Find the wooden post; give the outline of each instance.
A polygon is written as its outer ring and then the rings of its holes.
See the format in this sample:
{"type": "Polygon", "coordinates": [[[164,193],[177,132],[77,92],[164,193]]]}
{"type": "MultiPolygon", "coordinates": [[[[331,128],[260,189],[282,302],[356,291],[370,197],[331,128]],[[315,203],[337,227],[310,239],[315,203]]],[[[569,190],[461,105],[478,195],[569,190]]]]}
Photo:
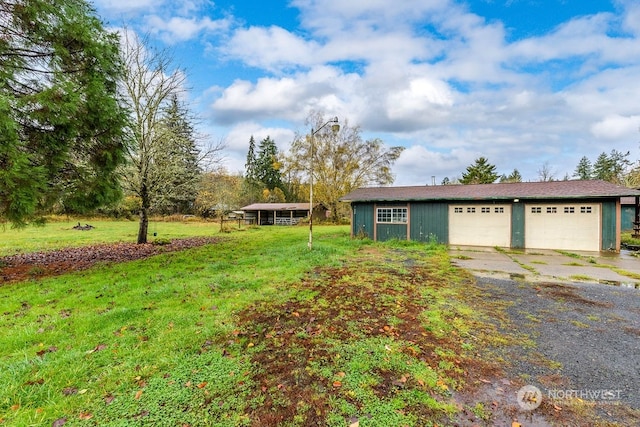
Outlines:
{"type": "Polygon", "coordinates": [[[633,225],[633,238],[640,238],[640,196],[635,196],[635,213],[633,225]]]}

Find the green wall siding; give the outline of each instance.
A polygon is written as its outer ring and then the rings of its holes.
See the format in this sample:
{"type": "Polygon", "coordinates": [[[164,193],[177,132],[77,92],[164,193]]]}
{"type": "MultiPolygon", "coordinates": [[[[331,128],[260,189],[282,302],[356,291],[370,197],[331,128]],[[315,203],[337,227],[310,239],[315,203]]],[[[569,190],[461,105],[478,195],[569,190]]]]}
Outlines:
{"type": "Polygon", "coordinates": [[[523,202],[519,202],[511,204],[511,248],[517,249],[521,249],[525,247],[525,207],[523,202]]]}
{"type": "Polygon", "coordinates": [[[374,208],[372,204],[355,203],[352,205],[353,211],[353,218],[352,231],[354,236],[365,237],[372,239],[374,238],[374,208]]]}
{"type": "Polygon", "coordinates": [[[617,222],[616,213],[616,202],[602,202],[602,250],[607,250],[612,248],[616,248],[616,243],[617,239],[616,232],[616,220],[617,222]]]}
{"type": "Polygon", "coordinates": [[[429,242],[432,236],[439,243],[448,244],[448,204],[444,203],[413,203],[410,207],[410,240],[417,241],[429,242]]]}
{"type": "Polygon", "coordinates": [[[377,224],[377,241],[386,241],[394,239],[405,240],[407,239],[407,228],[406,224],[377,224]]]}
{"type": "Polygon", "coordinates": [[[626,206],[622,206],[621,219],[621,230],[628,231],[633,229],[633,223],[635,219],[635,206],[624,205],[626,206]]]}

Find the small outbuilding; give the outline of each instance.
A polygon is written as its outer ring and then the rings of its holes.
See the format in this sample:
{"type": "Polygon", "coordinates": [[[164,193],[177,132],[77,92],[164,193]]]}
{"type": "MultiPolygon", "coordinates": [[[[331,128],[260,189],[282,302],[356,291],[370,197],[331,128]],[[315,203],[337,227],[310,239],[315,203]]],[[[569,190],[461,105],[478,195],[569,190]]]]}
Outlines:
{"type": "Polygon", "coordinates": [[[640,197],[636,196],[637,197],[622,197],[621,200],[622,210],[621,229],[624,231],[633,231],[634,236],[640,235],[640,197]]]}
{"type": "Polygon", "coordinates": [[[621,210],[621,197],[640,197],[640,191],[601,181],[566,181],[465,185],[360,188],[342,197],[341,201],[350,203],[352,214],[352,234],[364,236],[380,241],[395,239],[422,241],[434,240],[448,245],[493,246],[512,248],[579,250],[583,251],[620,250],[621,210]]]}
{"type": "MultiPolygon", "coordinates": [[[[297,225],[301,220],[308,219],[310,206],[309,203],[256,203],[240,208],[244,213],[244,219],[258,225],[297,225]]],[[[327,208],[321,204],[315,204],[313,211],[313,217],[314,221],[326,218],[327,208]]]]}

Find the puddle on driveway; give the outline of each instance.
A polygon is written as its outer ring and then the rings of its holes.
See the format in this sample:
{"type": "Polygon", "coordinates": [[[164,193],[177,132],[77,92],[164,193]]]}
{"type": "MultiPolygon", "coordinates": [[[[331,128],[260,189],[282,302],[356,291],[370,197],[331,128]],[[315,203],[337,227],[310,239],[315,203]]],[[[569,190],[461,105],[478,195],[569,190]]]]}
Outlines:
{"type": "Polygon", "coordinates": [[[638,282],[625,282],[609,280],[599,280],[598,283],[601,284],[626,288],[635,289],[640,289],[640,283],[638,282]]]}
{"type": "Polygon", "coordinates": [[[482,425],[504,426],[541,427],[550,427],[554,425],[543,412],[548,408],[543,409],[525,410],[520,408],[517,403],[517,387],[510,381],[506,379],[490,381],[480,380],[485,383],[471,393],[453,394],[454,400],[464,408],[454,421],[454,425],[462,427],[474,427],[482,425]],[[474,407],[479,408],[488,415],[488,419],[481,422],[473,411],[474,407]],[[486,402],[480,405],[476,402],[486,402]]]}

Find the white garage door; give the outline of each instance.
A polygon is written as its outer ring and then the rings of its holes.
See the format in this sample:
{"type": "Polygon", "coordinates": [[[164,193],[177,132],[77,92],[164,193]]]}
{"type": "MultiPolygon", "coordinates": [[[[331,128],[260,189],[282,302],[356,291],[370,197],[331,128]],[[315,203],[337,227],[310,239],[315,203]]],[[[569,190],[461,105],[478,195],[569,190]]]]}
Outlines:
{"type": "Polygon", "coordinates": [[[542,248],[572,250],[595,251],[600,251],[600,204],[525,204],[525,248],[542,248]]]}
{"type": "Polygon", "coordinates": [[[449,205],[449,244],[456,245],[489,246],[510,247],[511,235],[511,205],[449,205]]]}

